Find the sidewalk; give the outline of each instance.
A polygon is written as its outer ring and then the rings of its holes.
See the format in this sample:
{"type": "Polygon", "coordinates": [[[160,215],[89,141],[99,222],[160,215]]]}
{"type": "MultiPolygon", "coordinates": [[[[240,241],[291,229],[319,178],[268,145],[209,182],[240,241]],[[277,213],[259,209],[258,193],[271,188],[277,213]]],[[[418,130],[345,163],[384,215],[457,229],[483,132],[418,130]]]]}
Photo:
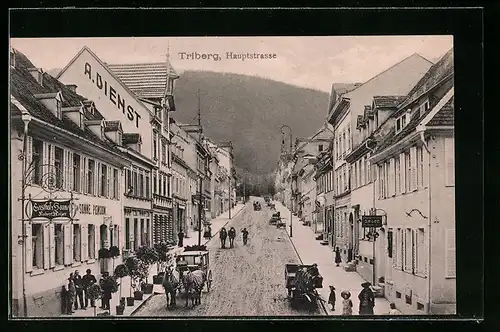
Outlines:
{"type": "MultiPolygon", "coordinates": [[[[345,272],[342,266],[336,267],[334,263],[334,251],[328,246],[321,245],[319,240],[314,240],[316,236],[311,228],[303,225],[298,217],[293,216],[293,237],[290,238],[304,264],[311,264],[316,263],[323,278],[323,288],[317,290],[327,302],[329,295],[329,285],[335,286],[336,300],[335,311],[330,310],[331,306],[325,303],[328,315],[342,315],[342,299],[340,295],[342,291],[346,290],[350,291],[353,304],[353,315],[358,315],[359,302],[358,295],[362,289],[361,284],[366,281],[356,272],[345,272]]],[[[389,302],[384,298],[376,298],[374,310],[375,315],[381,315],[388,314],[389,310],[389,302]]],[[[286,230],[289,235],[289,223],[290,211],[284,206],[280,202],[276,202],[276,208],[280,213],[282,217],[286,219],[286,230]]]]}

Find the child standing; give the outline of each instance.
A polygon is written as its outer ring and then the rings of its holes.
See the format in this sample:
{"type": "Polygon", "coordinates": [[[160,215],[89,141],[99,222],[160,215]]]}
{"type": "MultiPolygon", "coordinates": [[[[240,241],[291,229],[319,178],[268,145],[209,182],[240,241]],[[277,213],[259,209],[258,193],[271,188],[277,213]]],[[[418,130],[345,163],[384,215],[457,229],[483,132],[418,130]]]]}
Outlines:
{"type": "Polygon", "coordinates": [[[329,286],[330,290],[330,294],[328,300],[328,304],[331,304],[331,310],[334,311],[335,311],[335,304],[336,300],[335,287],[332,285],[329,286]]]}
{"type": "Polygon", "coordinates": [[[351,294],[349,291],[343,291],[341,294],[342,299],[343,297],[343,310],[342,315],[347,316],[352,315],[352,310],[353,304],[350,298],[351,294]]]}

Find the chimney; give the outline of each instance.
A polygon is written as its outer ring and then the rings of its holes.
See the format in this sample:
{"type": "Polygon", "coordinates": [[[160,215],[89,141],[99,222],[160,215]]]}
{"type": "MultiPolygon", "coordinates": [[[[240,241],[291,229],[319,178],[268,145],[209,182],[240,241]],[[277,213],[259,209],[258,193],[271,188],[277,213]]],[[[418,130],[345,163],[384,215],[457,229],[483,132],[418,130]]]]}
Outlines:
{"type": "Polygon", "coordinates": [[[72,91],[74,93],[76,93],[77,85],[73,84],[69,84],[65,86],[72,91]]]}
{"type": "Polygon", "coordinates": [[[43,70],[39,68],[28,68],[27,70],[35,79],[42,87],[43,85],[43,70]]]}

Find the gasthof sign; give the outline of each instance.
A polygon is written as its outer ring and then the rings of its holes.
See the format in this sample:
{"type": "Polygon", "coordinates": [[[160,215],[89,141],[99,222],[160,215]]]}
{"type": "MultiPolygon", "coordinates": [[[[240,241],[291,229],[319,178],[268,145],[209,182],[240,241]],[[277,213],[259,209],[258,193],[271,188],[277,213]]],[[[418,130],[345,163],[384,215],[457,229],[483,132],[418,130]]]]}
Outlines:
{"type": "Polygon", "coordinates": [[[362,227],[382,227],[382,216],[370,215],[372,216],[362,216],[362,227]]]}
{"type": "Polygon", "coordinates": [[[61,201],[48,200],[44,201],[31,201],[31,218],[45,218],[49,219],[60,218],[70,218],[70,211],[71,201],[69,200],[61,201]]]}

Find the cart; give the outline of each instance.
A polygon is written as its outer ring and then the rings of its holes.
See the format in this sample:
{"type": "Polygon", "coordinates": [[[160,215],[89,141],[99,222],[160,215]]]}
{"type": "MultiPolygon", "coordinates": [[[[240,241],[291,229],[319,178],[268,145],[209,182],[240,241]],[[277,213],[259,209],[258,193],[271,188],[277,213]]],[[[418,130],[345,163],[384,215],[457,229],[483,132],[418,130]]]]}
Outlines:
{"type": "Polygon", "coordinates": [[[291,264],[285,264],[285,286],[287,289],[289,298],[292,306],[295,306],[299,304],[304,304],[310,307],[317,307],[318,301],[324,301],[317,292],[317,288],[322,288],[323,279],[318,270],[318,275],[312,278],[312,282],[309,288],[305,288],[300,284],[297,283],[297,272],[302,269],[309,269],[313,267],[313,265],[291,264]]]}
{"type": "Polygon", "coordinates": [[[184,252],[177,254],[176,263],[176,269],[181,275],[187,271],[194,271],[200,269],[205,272],[206,280],[207,292],[211,292],[210,291],[212,280],[212,272],[209,266],[209,251],[184,251],[184,252]]]}

